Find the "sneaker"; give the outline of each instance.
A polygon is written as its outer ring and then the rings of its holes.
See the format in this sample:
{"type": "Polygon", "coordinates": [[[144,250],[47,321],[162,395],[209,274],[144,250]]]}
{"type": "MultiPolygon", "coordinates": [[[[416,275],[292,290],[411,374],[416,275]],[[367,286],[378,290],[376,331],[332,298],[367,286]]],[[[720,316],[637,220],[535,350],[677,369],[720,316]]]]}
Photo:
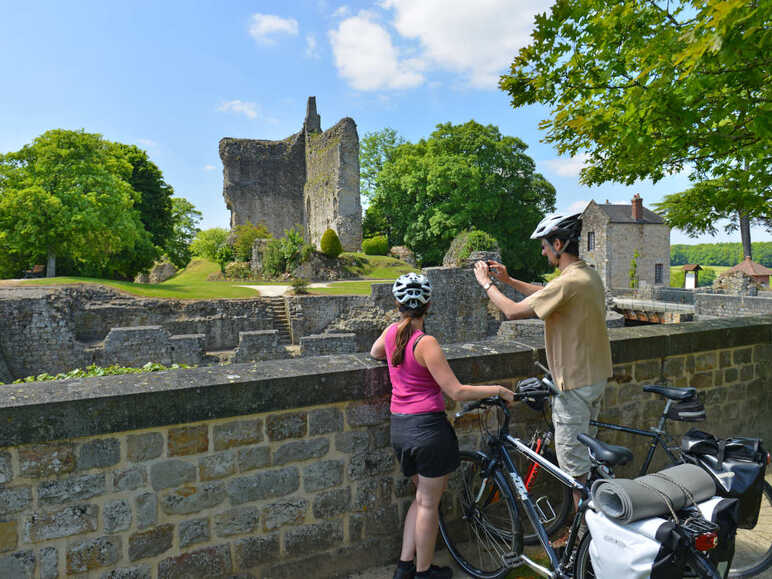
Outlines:
{"type": "Polygon", "coordinates": [[[451,568],[446,566],[442,566],[431,565],[428,570],[428,573],[425,575],[420,575],[416,574],[415,577],[417,579],[421,579],[425,577],[432,579],[451,579],[453,572],[451,568]]]}
{"type": "Polygon", "coordinates": [[[409,568],[405,568],[398,566],[394,572],[393,579],[414,579],[415,573],[416,572],[415,565],[411,565],[409,568]]]}

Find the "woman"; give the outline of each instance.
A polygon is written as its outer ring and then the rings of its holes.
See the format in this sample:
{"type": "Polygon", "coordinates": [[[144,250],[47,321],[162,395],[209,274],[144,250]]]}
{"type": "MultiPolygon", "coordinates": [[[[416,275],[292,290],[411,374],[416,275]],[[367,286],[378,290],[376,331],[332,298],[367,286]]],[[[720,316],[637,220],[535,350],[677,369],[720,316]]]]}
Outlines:
{"type": "Polygon", "coordinates": [[[387,359],[392,387],[391,408],[391,441],[405,476],[411,477],[416,487],[416,495],[406,515],[400,559],[394,579],[449,579],[453,573],[450,568],[431,565],[438,528],[438,506],[449,475],[459,464],[458,440],[446,416],[443,394],[457,401],[467,401],[498,395],[508,401],[513,401],[513,392],[499,385],[476,386],[460,384],[450,367],[436,339],[423,333],[424,318],[429,307],[432,291],[431,284],[425,276],[413,272],[399,277],[391,288],[403,320],[388,327],[372,346],[370,354],[374,359],[387,359]]]}

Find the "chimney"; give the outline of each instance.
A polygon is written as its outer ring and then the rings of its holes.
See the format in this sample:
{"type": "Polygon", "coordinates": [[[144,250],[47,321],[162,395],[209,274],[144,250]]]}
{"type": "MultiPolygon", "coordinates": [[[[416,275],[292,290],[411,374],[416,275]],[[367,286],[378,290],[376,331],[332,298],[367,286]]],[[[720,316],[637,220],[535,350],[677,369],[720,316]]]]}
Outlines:
{"type": "Polygon", "coordinates": [[[304,131],[307,133],[316,133],[321,132],[321,126],[320,117],[317,113],[315,96],[310,96],[308,99],[306,116],[304,124],[304,131]]]}
{"type": "Polygon", "coordinates": [[[643,219],[643,212],[642,199],[639,194],[636,193],[632,200],[632,220],[639,221],[643,219]]]}

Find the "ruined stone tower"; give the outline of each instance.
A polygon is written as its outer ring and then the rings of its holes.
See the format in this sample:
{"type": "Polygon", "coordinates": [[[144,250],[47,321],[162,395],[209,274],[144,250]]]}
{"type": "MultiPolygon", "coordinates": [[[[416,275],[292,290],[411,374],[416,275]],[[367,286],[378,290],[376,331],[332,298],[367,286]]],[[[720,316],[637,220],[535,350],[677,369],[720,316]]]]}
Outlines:
{"type": "Polygon", "coordinates": [[[305,229],[307,240],[318,248],[321,236],[328,227],[336,230],[345,251],[358,251],[362,240],[361,221],[362,217],[359,190],[359,144],[355,121],[347,116],[323,133],[314,97],[309,97],[305,119],[302,130],[281,141],[225,138],[220,140],[219,151],[224,167],[223,195],[231,215],[231,228],[249,222],[254,224],[263,223],[275,237],[283,236],[284,230],[299,224],[305,229]]]}

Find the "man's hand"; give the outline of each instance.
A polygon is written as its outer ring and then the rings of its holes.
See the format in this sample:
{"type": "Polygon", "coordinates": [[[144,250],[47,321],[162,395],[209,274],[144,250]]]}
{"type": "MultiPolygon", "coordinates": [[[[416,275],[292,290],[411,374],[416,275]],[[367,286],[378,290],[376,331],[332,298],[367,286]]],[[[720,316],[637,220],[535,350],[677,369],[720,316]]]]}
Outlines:
{"type": "Polygon", "coordinates": [[[491,281],[489,273],[488,265],[483,261],[477,261],[474,266],[474,271],[477,282],[483,287],[487,286],[491,281]]]}
{"type": "Polygon", "coordinates": [[[508,275],[506,266],[493,260],[487,260],[487,265],[491,276],[498,280],[505,283],[509,276],[508,275]]]}

